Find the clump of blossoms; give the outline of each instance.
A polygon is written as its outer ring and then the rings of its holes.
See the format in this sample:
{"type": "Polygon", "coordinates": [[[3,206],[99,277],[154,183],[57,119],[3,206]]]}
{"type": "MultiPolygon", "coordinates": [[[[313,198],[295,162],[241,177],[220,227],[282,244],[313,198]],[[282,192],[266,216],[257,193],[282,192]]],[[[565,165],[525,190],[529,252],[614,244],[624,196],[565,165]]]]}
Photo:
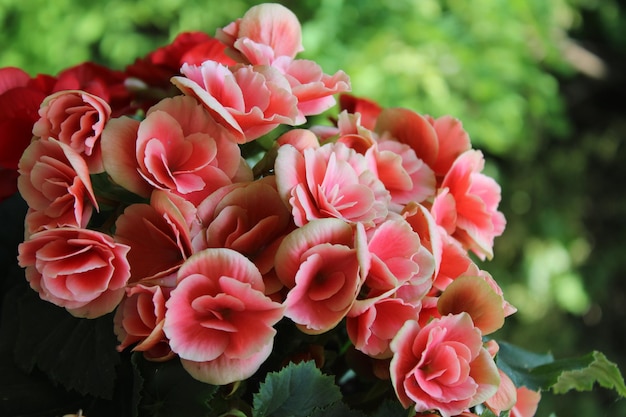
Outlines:
{"type": "Polygon", "coordinates": [[[316,62],[296,57],[302,48],[300,23],[293,13],[276,3],[256,6],[211,37],[201,33],[186,33],[119,72],[89,64],[69,69],[57,77],[31,78],[16,68],[3,68],[0,101],[20,92],[28,98],[10,146],[15,159],[2,162],[3,187],[10,188],[18,170],[17,187],[28,205],[25,240],[19,247],[19,262],[31,287],[46,299],[77,317],[96,318],[112,312],[119,351],[140,352],[148,361],[163,362],[177,359],[193,378],[211,385],[239,384],[297,360],[312,359],[325,372],[346,357],[345,375],[373,379],[387,385],[390,397],[418,415],[473,416],[481,410],[527,417],[534,415],[540,394],[516,385],[496,364],[498,345],[487,337],[503,326],[506,317],[515,312],[490,274],[480,269],[472,257],[492,259],[494,239],[505,231],[505,218],[498,208],[501,190],[495,180],[483,173],[484,155],[473,147],[459,120],[449,116],[435,118],[402,108],[382,108],[372,101],[350,95],[350,79],[343,71],[327,75],[316,62]],[[329,124],[312,123],[313,118],[338,105],[339,109],[329,124]]]}

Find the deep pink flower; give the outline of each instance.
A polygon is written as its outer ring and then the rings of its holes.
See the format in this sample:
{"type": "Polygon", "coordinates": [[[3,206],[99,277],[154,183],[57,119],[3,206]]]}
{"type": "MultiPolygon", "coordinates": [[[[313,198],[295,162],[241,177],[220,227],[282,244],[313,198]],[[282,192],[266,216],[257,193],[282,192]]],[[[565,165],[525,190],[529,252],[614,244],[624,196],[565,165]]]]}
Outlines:
{"type": "Polygon", "coordinates": [[[184,64],[181,70],[184,76],[173,77],[172,82],[185,94],[195,98],[235,137],[238,143],[249,142],[269,132],[281,124],[295,125],[305,122],[304,118],[298,117],[297,98],[293,93],[289,82],[277,69],[267,66],[237,66],[230,68],[214,61],[205,61],[199,66],[184,64]]]}
{"type": "Polygon", "coordinates": [[[78,317],[95,318],[110,312],[118,305],[124,294],[124,288],[130,276],[130,267],[126,258],[129,247],[115,242],[111,237],[97,231],[73,227],[44,230],[34,234],[18,247],[19,251],[18,261],[21,266],[26,268],[26,278],[34,290],[38,292],[41,298],[66,309],[73,315],[78,317]]]}
{"type": "Polygon", "coordinates": [[[66,226],[79,227],[85,228],[92,213],[93,208],[97,206],[89,175],[87,164],[81,156],[69,146],[53,139],[33,141],[25,151],[19,163],[19,170],[18,187],[21,194],[28,204],[29,212],[26,218],[26,229],[27,235],[46,228],[53,228],[66,226]]]}
{"type": "Polygon", "coordinates": [[[147,198],[153,189],[170,190],[196,203],[218,188],[231,183],[233,178],[239,174],[241,155],[237,145],[232,139],[193,98],[182,96],[162,100],[149,110],[142,122],[126,117],[110,120],[102,135],[102,152],[105,169],[115,182],[127,189],[147,198]]]}
{"type": "Polygon", "coordinates": [[[303,50],[301,38],[301,27],[298,18],[291,10],[280,4],[269,3],[251,7],[243,16],[225,27],[217,30],[216,37],[229,47],[229,55],[234,56],[238,61],[255,65],[270,65],[276,58],[283,57],[294,58],[298,52],[303,50]]]}
{"type": "Polygon", "coordinates": [[[417,320],[420,307],[398,298],[385,298],[377,299],[357,314],[351,311],[346,319],[346,328],[350,339],[356,348],[367,355],[379,359],[392,357],[392,353],[389,347],[390,342],[407,320],[417,320]]]}
{"type": "Polygon", "coordinates": [[[287,228],[290,224],[290,214],[277,192],[273,175],[253,182],[241,182],[220,188],[199,204],[197,215],[203,227],[202,231],[195,237],[193,244],[195,252],[207,248],[228,248],[238,251],[256,263],[257,259],[262,260],[269,256],[264,252],[276,250],[272,243],[287,232],[287,228]]]}
{"type": "Polygon", "coordinates": [[[128,257],[131,267],[131,282],[145,281],[152,281],[165,278],[175,273],[185,260],[193,253],[191,241],[195,234],[199,232],[200,225],[196,219],[196,208],[190,203],[177,195],[158,190],[151,195],[150,204],[133,204],[127,207],[117,219],[115,225],[115,240],[130,246],[128,257]]]}
{"type": "Polygon", "coordinates": [[[53,138],[68,145],[84,157],[91,173],[97,173],[103,171],[100,143],[100,137],[105,126],[111,115],[111,108],[102,98],[79,90],[65,90],[53,94],[45,98],[39,111],[40,119],[33,125],[33,135],[44,139],[53,138]]]}
{"type": "Polygon", "coordinates": [[[135,345],[131,350],[142,352],[147,359],[154,361],[162,361],[170,359],[174,356],[163,330],[165,315],[165,303],[172,288],[157,286],[145,286],[140,284],[126,288],[126,295],[117,308],[114,317],[114,331],[120,343],[116,350],[121,351],[130,346],[135,345]]]}
{"type": "Polygon", "coordinates": [[[392,341],[390,346],[394,354],[390,367],[392,383],[399,400],[406,409],[413,404],[417,412],[436,410],[444,417],[454,416],[475,405],[482,403],[496,393],[500,380],[497,368],[491,356],[483,346],[481,332],[473,324],[469,315],[463,313],[432,320],[422,328],[414,321],[407,321],[392,341]]]}
{"type": "Polygon", "coordinates": [[[301,152],[289,145],[284,145],[279,148],[275,165],[276,179],[279,193],[283,199],[291,208],[295,224],[301,226],[314,219],[333,217],[352,223],[360,222],[370,227],[383,221],[387,215],[389,194],[382,183],[370,169],[365,157],[341,143],[325,145],[315,149],[309,148],[301,152]]]}
{"type": "Polygon", "coordinates": [[[443,227],[449,234],[461,242],[466,249],[471,250],[482,259],[493,257],[493,243],[495,237],[501,235],[504,230],[506,222],[503,214],[497,210],[501,198],[500,187],[494,179],[481,173],[484,166],[484,160],[481,151],[469,150],[460,155],[455,161],[443,180],[440,190],[434,201],[431,211],[437,223],[443,227]]]}
{"type": "Polygon", "coordinates": [[[341,94],[339,97],[339,106],[342,111],[346,110],[349,113],[353,114],[360,113],[361,125],[370,130],[374,130],[375,128],[377,118],[383,108],[377,103],[368,99],[354,96],[350,94],[341,94]]]}
{"type": "Polygon", "coordinates": [[[283,306],[264,295],[264,285],[260,272],[246,257],[230,249],[205,249],[188,259],[178,272],[178,283],[166,304],[167,310],[165,315],[164,332],[169,339],[172,350],[178,354],[184,367],[194,378],[215,385],[223,385],[250,377],[268,357],[272,350],[273,340],[276,331],[272,326],[283,317],[283,306]]]}

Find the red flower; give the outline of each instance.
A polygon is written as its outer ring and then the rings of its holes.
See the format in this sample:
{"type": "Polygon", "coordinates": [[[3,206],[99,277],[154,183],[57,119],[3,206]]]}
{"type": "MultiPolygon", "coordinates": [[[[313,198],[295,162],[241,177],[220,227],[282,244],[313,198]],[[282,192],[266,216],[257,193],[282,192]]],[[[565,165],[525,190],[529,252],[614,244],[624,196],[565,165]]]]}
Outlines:
{"type": "Polygon", "coordinates": [[[18,162],[22,154],[31,141],[32,137],[32,126],[39,118],[38,111],[40,104],[52,90],[54,78],[47,76],[40,76],[32,78],[25,72],[18,68],[9,67],[0,69],[0,202],[17,191],[17,170],[18,162]]]}

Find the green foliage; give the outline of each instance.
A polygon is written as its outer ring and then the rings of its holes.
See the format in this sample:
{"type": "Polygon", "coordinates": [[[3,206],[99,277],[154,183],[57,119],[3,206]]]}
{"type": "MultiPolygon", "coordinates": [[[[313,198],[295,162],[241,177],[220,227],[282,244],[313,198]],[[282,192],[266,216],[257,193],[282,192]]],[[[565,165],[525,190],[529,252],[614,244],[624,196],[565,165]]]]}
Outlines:
{"type": "Polygon", "coordinates": [[[178,359],[160,363],[149,362],[144,359],[141,353],[135,353],[132,358],[135,374],[135,384],[137,392],[142,391],[135,398],[135,406],[139,416],[166,417],[177,417],[183,415],[202,417],[208,417],[214,415],[214,409],[210,406],[218,387],[207,384],[193,379],[181,365],[178,359]]]}
{"type": "Polygon", "coordinates": [[[506,343],[501,343],[497,359],[498,366],[509,376],[516,386],[525,386],[532,390],[539,391],[551,390],[557,394],[562,394],[571,390],[584,391],[591,391],[596,383],[605,388],[614,390],[621,397],[626,398],[626,387],[623,377],[615,364],[607,360],[604,354],[595,351],[577,358],[554,360],[551,354],[536,354],[506,343]]]}
{"type": "MultiPolygon", "coordinates": [[[[15,342],[14,349],[16,363],[23,369],[30,373],[35,367],[46,373],[53,381],[78,392],[108,399],[112,398],[115,385],[116,367],[120,361],[119,356],[115,349],[116,341],[115,336],[111,331],[113,324],[111,314],[91,321],[73,317],[63,309],[39,300],[37,294],[27,290],[22,296],[14,300],[17,304],[17,316],[13,318],[18,322],[17,334],[12,335],[15,342]],[[74,366],[78,362],[82,366],[74,366]]],[[[3,334],[3,338],[10,337],[3,334]]]]}
{"type": "Polygon", "coordinates": [[[278,372],[268,374],[265,382],[261,384],[259,392],[254,397],[254,417],[268,417],[309,416],[314,409],[327,407],[342,398],[339,388],[334,383],[333,377],[324,375],[315,367],[314,362],[304,362],[296,365],[292,363],[278,372]]]}

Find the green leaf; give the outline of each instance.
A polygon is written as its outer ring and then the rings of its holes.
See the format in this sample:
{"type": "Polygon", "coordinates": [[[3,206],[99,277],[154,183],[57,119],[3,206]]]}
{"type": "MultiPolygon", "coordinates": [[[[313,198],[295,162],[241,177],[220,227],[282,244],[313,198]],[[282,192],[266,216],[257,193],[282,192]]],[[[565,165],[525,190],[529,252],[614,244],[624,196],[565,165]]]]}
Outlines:
{"type": "MultiPolygon", "coordinates": [[[[356,410],[351,410],[346,404],[341,401],[336,401],[327,407],[315,409],[313,413],[309,417],[368,417],[363,412],[356,410]]],[[[385,415],[385,417],[392,417],[389,415],[385,415]]],[[[401,417],[405,417],[404,415],[401,417]]]]}
{"type": "Polygon", "coordinates": [[[51,380],[84,395],[89,394],[100,398],[111,399],[115,388],[116,367],[120,362],[120,357],[115,348],[117,343],[113,330],[112,314],[95,319],[82,319],[71,316],[67,311],[52,304],[41,300],[35,292],[29,289],[18,300],[16,319],[19,323],[19,330],[16,337],[14,349],[16,363],[27,372],[31,372],[34,368],[38,368],[47,374],[51,380]]]}
{"type": "Polygon", "coordinates": [[[406,417],[408,414],[407,409],[403,408],[399,401],[395,401],[385,400],[380,406],[372,416],[373,417],[406,417]]]}
{"type": "Polygon", "coordinates": [[[508,375],[516,386],[526,386],[531,389],[535,390],[539,389],[535,380],[530,376],[530,372],[533,368],[553,362],[555,358],[550,354],[540,354],[534,353],[508,343],[498,341],[499,349],[496,359],[497,364],[500,369],[508,375]]]}
{"type": "Polygon", "coordinates": [[[179,359],[174,359],[162,363],[150,362],[144,359],[142,353],[133,353],[132,362],[141,377],[142,390],[139,405],[139,416],[164,417],[195,416],[200,417],[214,415],[210,406],[218,387],[201,382],[192,378],[182,366],[179,359]]]}
{"type": "Polygon", "coordinates": [[[313,362],[304,362],[297,364],[291,363],[280,371],[269,373],[264,382],[260,385],[259,392],[253,396],[253,417],[265,417],[310,416],[314,409],[326,407],[341,399],[341,392],[335,384],[334,377],[323,375],[313,362]]]}
{"type": "Polygon", "coordinates": [[[558,395],[574,389],[580,391],[591,391],[596,383],[603,387],[614,390],[622,397],[626,397],[626,385],[618,367],[607,359],[602,353],[595,351],[583,356],[575,358],[556,360],[549,354],[543,355],[530,352],[506,343],[500,343],[500,348],[496,360],[498,365],[512,380],[516,386],[525,386],[533,390],[551,390],[558,395]]]}
{"type": "Polygon", "coordinates": [[[546,365],[533,369],[532,374],[545,375],[548,380],[556,380],[550,386],[553,392],[557,394],[561,394],[574,389],[578,391],[591,391],[596,383],[605,388],[614,390],[622,397],[626,397],[626,387],[624,379],[616,365],[608,360],[601,352],[594,351],[584,356],[578,358],[555,361],[554,363],[546,365]]]}

